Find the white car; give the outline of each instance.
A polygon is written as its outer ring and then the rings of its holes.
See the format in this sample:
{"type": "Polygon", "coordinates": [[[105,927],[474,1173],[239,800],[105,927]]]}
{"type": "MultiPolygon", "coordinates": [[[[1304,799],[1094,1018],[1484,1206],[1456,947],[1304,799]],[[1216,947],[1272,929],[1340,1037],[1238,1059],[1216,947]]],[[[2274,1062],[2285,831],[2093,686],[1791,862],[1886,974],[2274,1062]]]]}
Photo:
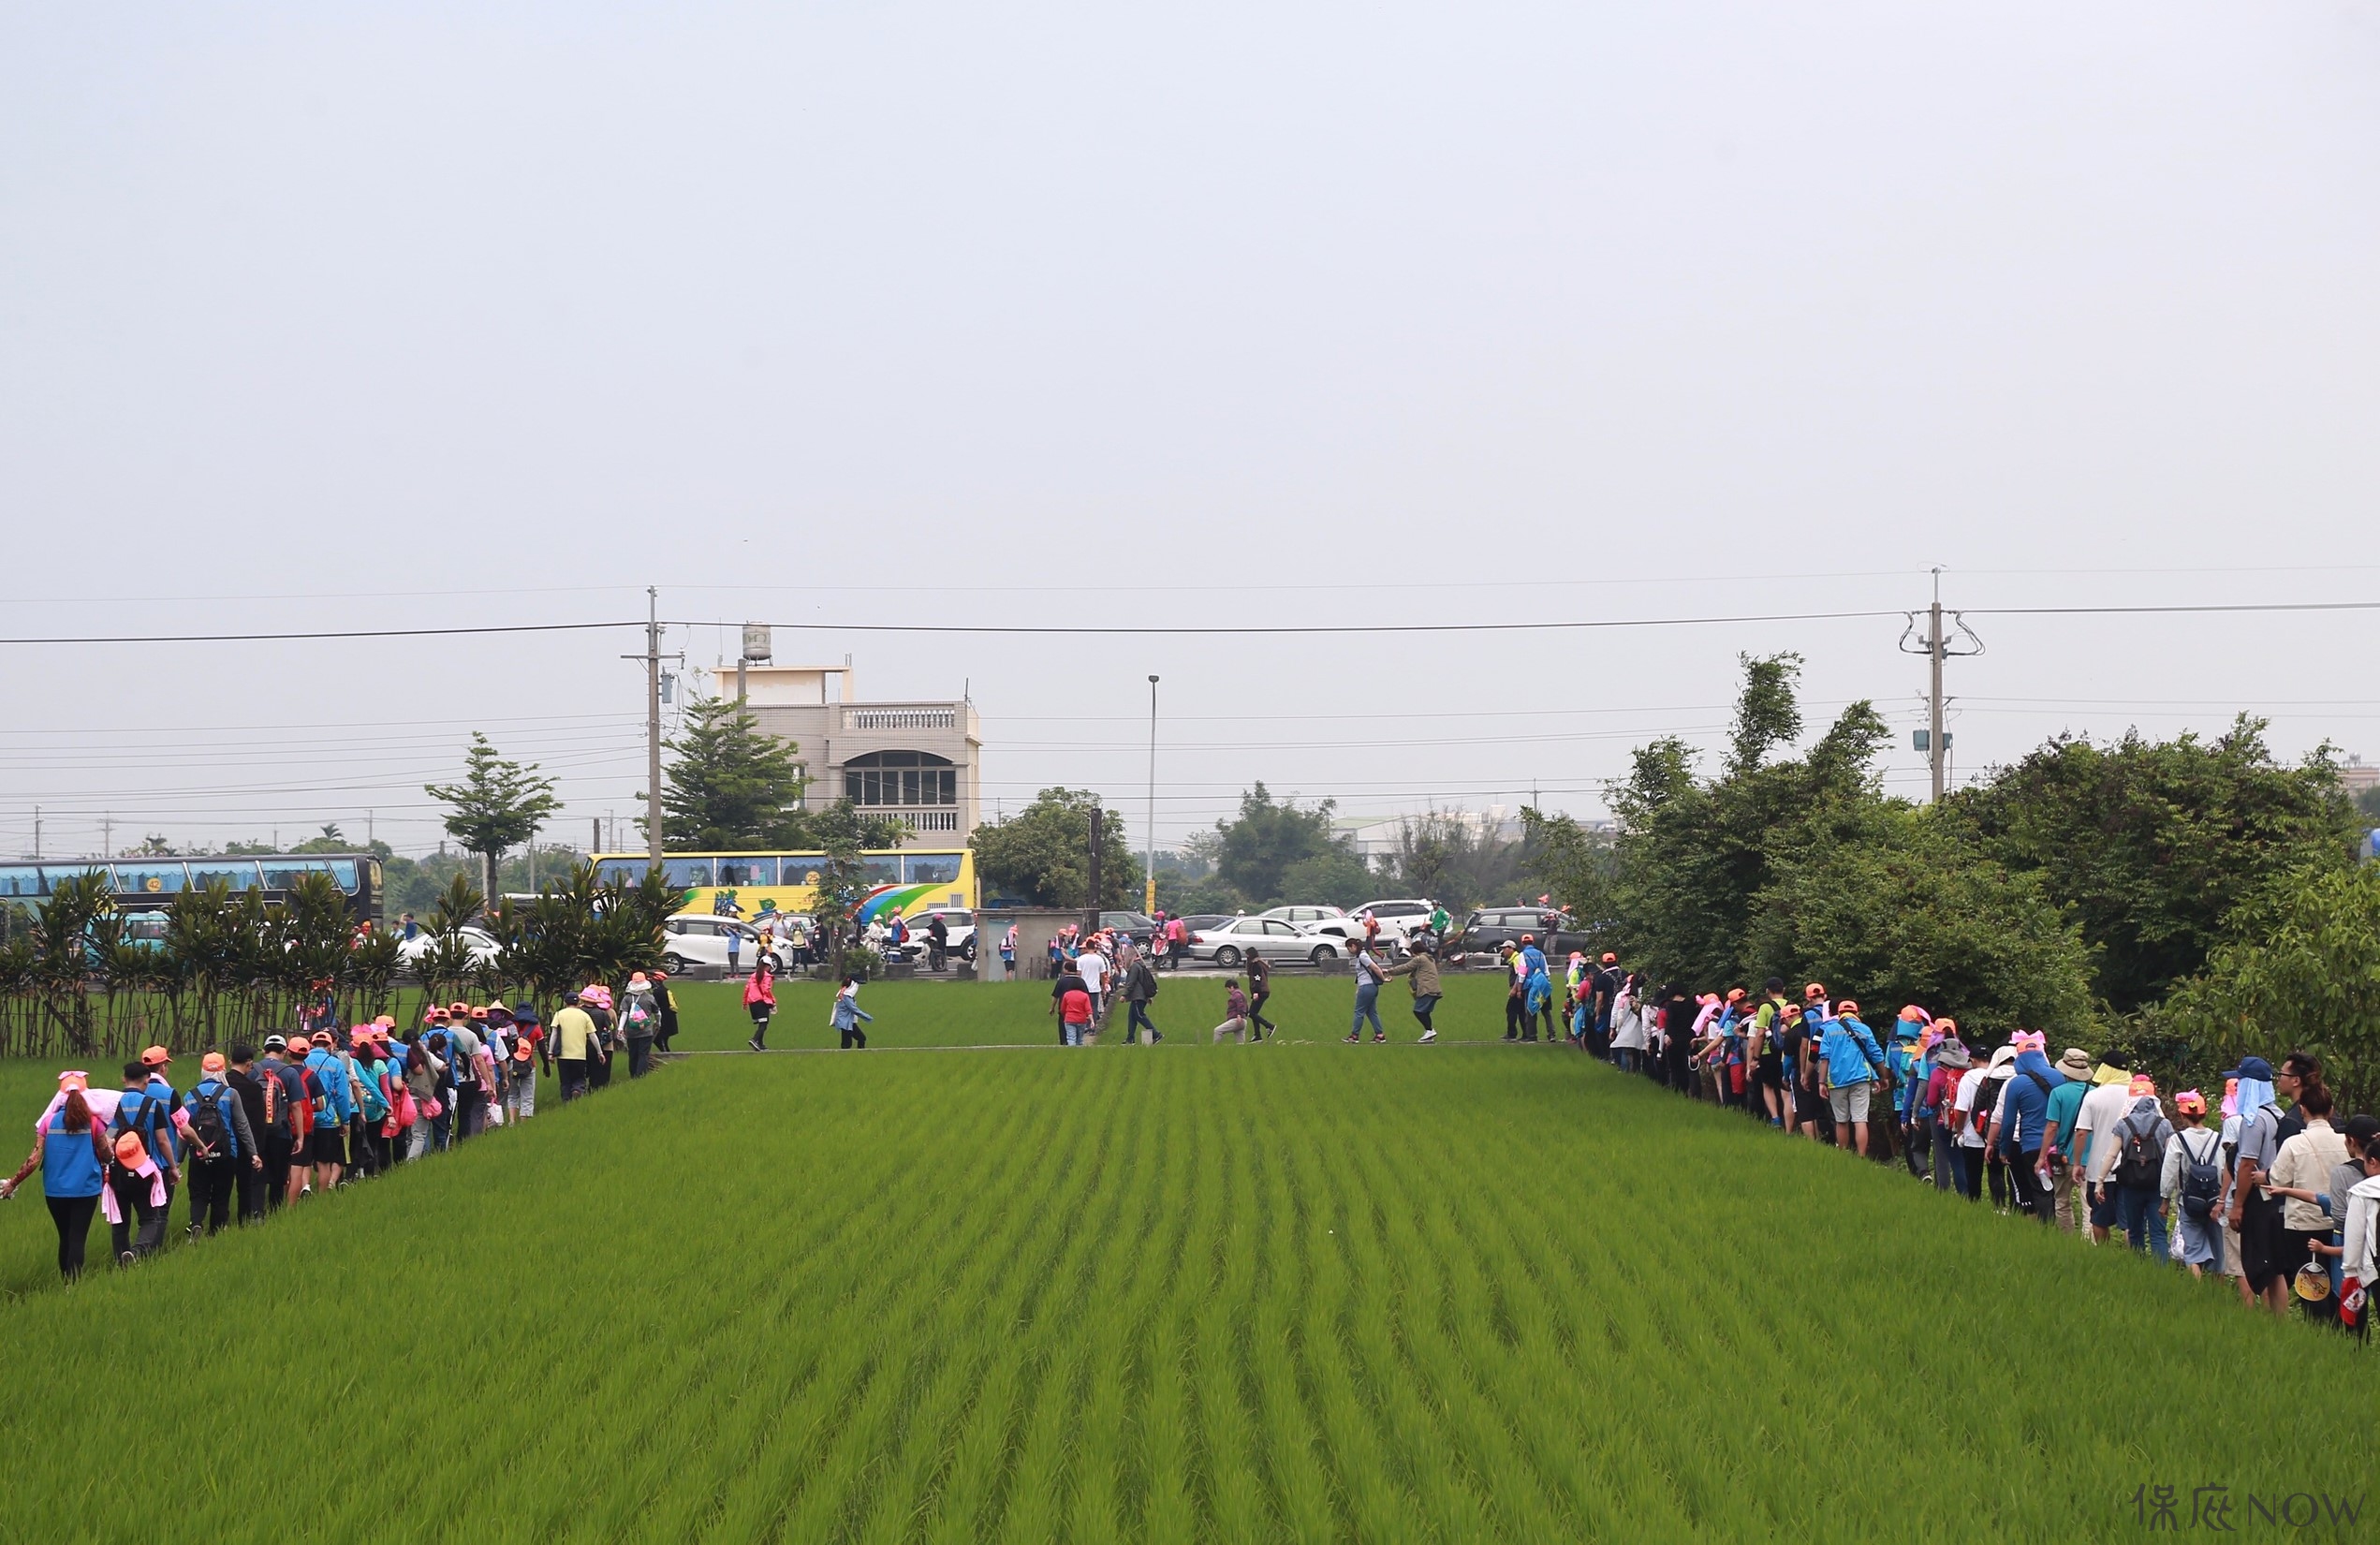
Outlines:
{"type": "Polygon", "coordinates": [[[1344,937],[1326,935],[1301,929],[1284,920],[1268,917],[1240,917],[1219,926],[1194,934],[1188,952],[1193,960],[1211,960],[1227,969],[1236,967],[1251,953],[1270,960],[1300,960],[1318,965],[1347,952],[1344,937]]]}
{"type": "MultiPolygon", "coordinates": [[[[492,964],[500,954],[500,947],[492,935],[477,926],[464,924],[457,932],[469,949],[472,965],[475,969],[492,964]]],[[[416,970],[435,943],[433,935],[425,930],[410,939],[399,938],[398,949],[400,970],[416,970]]]]}
{"type": "Polygon", "coordinates": [[[1377,921],[1384,938],[1392,936],[1400,944],[1408,943],[1414,932],[1424,930],[1436,904],[1426,898],[1374,901],[1356,909],[1353,917],[1359,921],[1367,913],[1377,921]]]}
{"type": "Polygon", "coordinates": [[[965,908],[944,906],[932,908],[905,919],[910,943],[921,959],[927,944],[927,931],[933,917],[940,915],[947,930],[947,951],[952,958],[974,960],[977,925],[973,912],[965,908]]]}
{"type": "MultiPolygon", "coordinates": [[[[666,969],[675,974],[693,966],[711,966],[724,971],[730,966],[729,938],[738,940],[733,964],[740,970],[748,969],[757,960],[762,947],[761,935],[752,925],[732,918],[690,912],[672,915],[664,924],[663,949],[666,969]]],[[[791,947],[780,940],[772,952],[777,971],[789,970],[793,959],[791,947]]]]}

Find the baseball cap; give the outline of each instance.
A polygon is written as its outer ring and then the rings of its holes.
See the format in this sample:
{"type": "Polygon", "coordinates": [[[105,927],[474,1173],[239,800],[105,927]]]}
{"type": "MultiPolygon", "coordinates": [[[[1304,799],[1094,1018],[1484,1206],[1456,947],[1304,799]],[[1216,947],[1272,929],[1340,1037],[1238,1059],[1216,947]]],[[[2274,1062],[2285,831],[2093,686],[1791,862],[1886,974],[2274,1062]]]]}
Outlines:
{"type": "Polygon", "coordinates": [[[1856,1016],[1858,1011],[1858,1006],[1856,1001],[1847,998],[1839,1001],[1836,1006],[1838,1014],[1845,1016],[1856,1016]]]}
{"type": "Polygon", "coordinates": [[[114,1149],[117,1160],[128,1169],[137,1169],[149,1158],[139,1133],[126,1130],[117,1138],[114,1149]]]}
{"type": "Polygon", "coordinates": [[[1827,991],[1822,983],[1811,982],[1804,987],[1804,1000],[1815,1000],[1824,998],[1827,991]]]}
{"type": "Polygon", "coordinates": [[[2224,1071],[2220,1076],[2227,1079],[2236,1078],[2240,1080],[2269,1082],[2272,1081],[2272,1070],[2270,1064],[2266,1059],[2256,1056],[2244,1056],[2235,1068],[2224,1071]]]}
{"type": "Polygon", "coordinates": [[[1602,954],[1600,958],[1600,964],[1616,964],[1617,958],[1616,953],[1608,951],[1602,954]]]}
{"type": "Polygon", "coordinates": [[[225,1057],[221,1052],[210,1052],[201,1056],[201,1071],[208,1074],[217,1074],[226,1070],[228,1065],[225,1057]]]}
{"type": "Polygon", "coordinates": [[[167,1066],[173,1060],[168,1049],[161,1045],[152,1045],[143,1050],[139,1059],[144,1066],[154,1067],[167,1066]]]}

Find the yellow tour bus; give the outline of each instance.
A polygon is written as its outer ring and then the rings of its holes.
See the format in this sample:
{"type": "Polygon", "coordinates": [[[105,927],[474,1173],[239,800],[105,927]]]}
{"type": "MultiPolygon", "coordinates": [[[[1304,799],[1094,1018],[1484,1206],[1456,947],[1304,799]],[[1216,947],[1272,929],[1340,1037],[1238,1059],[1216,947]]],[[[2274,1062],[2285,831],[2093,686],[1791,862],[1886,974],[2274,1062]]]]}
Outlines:
{"type": "MultiPolygon", "coordinates": [[[[771,912],[800,917],[811,912],[822,852],[668,853],[661,861],[666,876],[680,891],[679,910],[754,920],[771,912]]],[[[861,855],[869,888],[855,920],[862,927],[881,917],[912,918],[938,908],[974,909],[977,903],[977,878],[971,850],[926,851],[868,850],[861,855]]],[[[639,883],[650,866],[649,854],[595,854],[597,879],[639,883]]]]}

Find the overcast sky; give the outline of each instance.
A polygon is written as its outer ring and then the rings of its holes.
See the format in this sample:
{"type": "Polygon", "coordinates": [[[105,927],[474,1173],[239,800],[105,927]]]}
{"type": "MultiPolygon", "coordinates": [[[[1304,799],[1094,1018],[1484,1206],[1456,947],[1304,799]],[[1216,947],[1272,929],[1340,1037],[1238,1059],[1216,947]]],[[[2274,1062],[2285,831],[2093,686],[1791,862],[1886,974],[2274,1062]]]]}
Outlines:
{"type": "MultiPolygon", "coordinates": [[[[1102,789],[1142,829],[1149,672],[1164,675],[1157,840],[1212,821],[1251,779],[1364,812],[1541,801],[1591,815],[1633,744],[1666,730],[1717,743],[1741,651],[1800,650],[1814,721],[1869,696],[1896,721],[1889,787],[1919,793],[1922,660],[1895,653],[1902,619],[1392,638],[1046,639],[788,631],[793,623],[1241,625],[1563,620],[1920,608],[1935,565],[1955,605],[1997,607],[2380,597],[2371,512],[2380,440],[2380,11],[2367,5],[619,6],[16,6],[0,14],[0,478],[7,637],[640,618],[649,583],[670,619],[774,620],[780,662],[854,656],[864,698],[974,697],[985,718],[987,807],[1056,783],[1102,789]]],[[[0,649],[0,846],[89,853],[112,811],[116,839],[301,836],[327,820],[421,851],[439,835],[423,780],[449,775],[472,727],[563,776],[572,840],[642,787],[640,637],[623,631],[467,640],[0,649]]],[[[1971,618],[1990,653],[1952,668],[1962,774],[2068,730],[2218,728],[2244,707],[2293,758],[2326,738],[2380,759],[2372,614],[1971,618]]],[[[697,664],[733,654],[731,634],[673,630],[697,664]]]]}

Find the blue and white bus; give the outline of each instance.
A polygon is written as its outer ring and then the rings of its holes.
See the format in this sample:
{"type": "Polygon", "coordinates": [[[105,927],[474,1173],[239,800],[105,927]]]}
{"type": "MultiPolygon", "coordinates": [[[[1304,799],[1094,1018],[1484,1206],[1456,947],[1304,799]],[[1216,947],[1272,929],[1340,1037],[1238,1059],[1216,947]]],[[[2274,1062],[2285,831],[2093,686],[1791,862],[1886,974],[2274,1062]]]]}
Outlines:
{"type": "Polygon", "coordinates": [[[351,915],[360,922],[378,922],[384,901],[381,865],[376,857],[369,852],[170,859],[46,861],[0,863],[0,903],[37,907],[62,881],[97,870],[108,875],[116,910],[128,913],[155,911],[171,905],[173,897],[220,879],[234,892],[259,890],[270,904],[285,901],[298,875],[327,873],[346,897],[351,915]]]}

